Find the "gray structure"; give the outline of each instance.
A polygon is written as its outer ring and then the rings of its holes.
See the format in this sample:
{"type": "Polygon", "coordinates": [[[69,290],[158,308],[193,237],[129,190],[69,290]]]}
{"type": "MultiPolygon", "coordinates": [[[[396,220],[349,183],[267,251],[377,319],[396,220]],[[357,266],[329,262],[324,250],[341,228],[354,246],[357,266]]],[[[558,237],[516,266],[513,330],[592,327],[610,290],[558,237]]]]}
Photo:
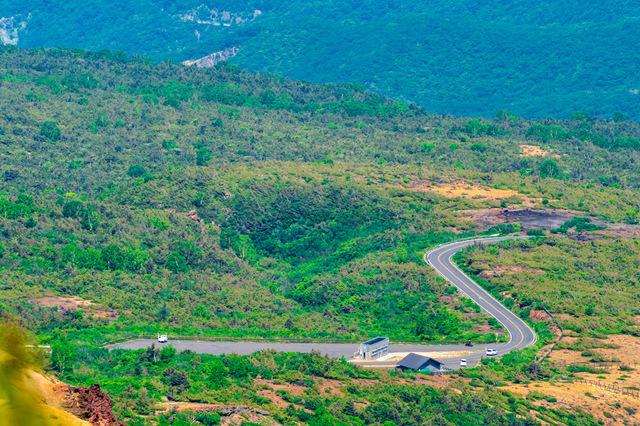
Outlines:
{"type": "Polygon", "coordinates": [[[378,359],[388,354],[389,350],[389,339],[385,337],[377,337],[360,344],[359,351],[354,355],[358,358],[369,360],[373,360],[378,359]]]}
{"type": "Polygon", "coordinates": [[[406,370],[430,371],[435,372],[440,372],[444,364],[441,362],[432,358],[416,354],[417,353],[410,353],[398,363],[398,368],[406,370]]]}

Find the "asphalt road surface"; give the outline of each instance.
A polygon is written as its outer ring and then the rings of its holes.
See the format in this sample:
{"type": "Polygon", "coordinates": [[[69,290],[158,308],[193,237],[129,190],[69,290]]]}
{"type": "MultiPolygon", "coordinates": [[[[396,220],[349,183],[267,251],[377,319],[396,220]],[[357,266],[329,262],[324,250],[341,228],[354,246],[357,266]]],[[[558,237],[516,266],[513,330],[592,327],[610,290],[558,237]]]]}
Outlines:
{"type": "MultiPolygon", "coordinates": [[[[512,351],[522,349],[535,343],[537,339],[536,335],[527,324],[497,301],[490,295],[455,266],[451,260],[454,254],[463,249],[477,243],[488,244],[519,237],[497,237],[468,240],[449,243],[435,248],[427,252],[424,257],[426,262],[434,268],[439,274],[452,283],[476,303],[487,313],[498,320],[506,329],[510,336],[510,341],[491,348],[497,350],[499,356],[512,351]]],[[[476,365],[484,354],[484,350],[482,353],[464,357],[467,361],[469,367],[476,365]]],[[[450,368],[459,368],[460,357],[444,360],[446,366],[450,368]]]]}
{"type": "MultiPolygon", "coordinates": [[[[177,351],[190,350],[197,353],[203,353],[215,355],[231,354],[246,355],[262,350],[269,349],[285,352],[300,352],[307,353],[313,350],[319,351],[323,355],[327,355],[332,358],[341,358],[352,359],[359,346],[358,344],[306,343],[253,342],[196,341],[186,340],[171,340],[167,343],[162,344],[153,339],[139,339],[106,346],[110,349],[139,349],[146,348],[154,344],[158,349],[171,344],[177,351]]],[[[422,345],[396,344],[390,343],[390,352],[429,352],[452,351],[461,351],[471,349],[462,345],[422,345]]]]}
{"type": "MultiPolygon", "coordinates": [[[[485,354],[487,348],[496,349],[499,356],[532,345],[536,340],[536,336],[528,325],[498,302],[477,284],[458,269],[451,261],[452,256],[459,251],[476,243],[489,244],[519,237],[499,237],[495,238],[484,238],[454,242],[439,246],[427,252],[424,257],[425,261],[446,279],[455,285],[490,315],[498,320],[506,329],[510,336],[510,342],[497,345],[476,345],[471,348],[460,345],[420,345],[390,344],[390,352],[436,352],[477,350],[481,352],[461,357],[442,359],[446,367],[452,369],[460,369],[460,359],[466,359],[468,368],[477,365],[485,354]]],[[[204,353],[216,355],[231,354],[248,355],[264,349],[272,349],[285,352],[310,352],[314,350],[330,357],[352,359],[359,345],[355,344],[251,342],[196,341],[190,340],[171,340],[167,343],[162,344],[153,339],[139,339],[107,346],[111,349],[139,349],[146,348],[154,344],[159,348],[171,344],[177,351],[190,350],[197,353],[204,353]]]]}

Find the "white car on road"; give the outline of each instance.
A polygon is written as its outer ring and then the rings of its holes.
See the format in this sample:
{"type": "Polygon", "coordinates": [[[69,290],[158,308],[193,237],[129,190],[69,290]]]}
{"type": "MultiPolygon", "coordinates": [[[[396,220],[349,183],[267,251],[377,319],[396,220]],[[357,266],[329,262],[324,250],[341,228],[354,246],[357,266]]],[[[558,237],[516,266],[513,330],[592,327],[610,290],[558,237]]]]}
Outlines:
{"type": "Polygon", "coordinates": [[[467,363],[466,359],[461,359],[460,364],[461,367],[467,367],[467,363]]]}
{"type": "Polygon", "coordinates": [[[158,335],[158,342],[161,343],[167,343],[168,341],[168,336],[166,335],[158,335]]]}
{"type": "Polygon", "coordinates": [[[493,349],[487,349],[486,352],[486,356],[496,356],[498,354],[497,350],[493,349]]]}

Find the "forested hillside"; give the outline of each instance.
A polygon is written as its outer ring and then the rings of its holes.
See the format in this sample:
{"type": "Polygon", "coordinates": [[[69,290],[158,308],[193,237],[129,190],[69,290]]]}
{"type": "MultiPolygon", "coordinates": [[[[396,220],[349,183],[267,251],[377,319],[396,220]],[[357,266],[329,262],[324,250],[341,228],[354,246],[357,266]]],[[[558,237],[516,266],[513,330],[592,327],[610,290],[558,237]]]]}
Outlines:
{"type": "Polygon", "coordinates": [[[291,78],[322,82],[361,82],[367,89],[424,106],[428,111],[489,118],[501,109],[510,109],[527,118],[568,118],[574,110],[585,110],[594,115],[610,118],[619,110],[634,120],[640,117],[635,66],[639,59],[637,50],[639,6],[631,1],[542,3],[528,0],[515,3],[503,1],[488,3],[476,0],[423,2],[392,1],[386,2],[337,2],[330,0],[313,2],[223,1],[212,4],[191,0],[172,2],[153,0],[114,3],[48,2],[30,0],[21,2],[1,1],[3,40],[24,47],[80,47],[93,50],[108,49],[147,55],[158,61],[170,58],[177,61],[192,60],[234,47],[239,49],[232,61],[247,69],[281,74],[291,78]]]}
{"type": "Polygon", "coordinates": [[[568,120],[526,120],[505,109],[488,121],[428,113],[426,109],[369,92],[356,84],[315,84],[246,71],[228,62],[206,70],[112,52],[57,48],[26,50],[9,46],[0,49],[0,247],[0,307],[2,316],[29,330],[32,341],[53,346],[46,369],[75,384],[101,383],[115,400],[117,415],[139,425],[149,424],[149,413],[158,424],[219,424],[219,414],[160,412],[166,402],[239,405],[266,410],[280,423],[405,425],[479,423],[496,425],[562,421],[571,425],[596,424],[597,419],[572,406],[542,406],[545,396],[517,397],[498,385],[573,376],[574,370],[545,368],[535,360],[536,351],[554,339],[548,324],[531,320],[531,312],[544,307],[575,316],[566,326],[588,338],[608,333],[632,333],[637,309],[626,298],[635,297],[633,267],[614,279],[589,256],[588,238],[568,240],[574,231],[601,232],[606,227],[631,233],[594,243],[603,260],[611,256],[620,269],[638,254],[635,244],[628,241],[638,221],[640,125],[619,115],[611,120],[576,111],[568,120]],[[374,373],[317,354],[299,355],[264,352],[249,356],[210,356],[172,350],[110,351],[95,346],[108,341],[161,332],[190,337],[315,338],[350,341],[386,334],[394,341],[506,340],[502,327],[423,264],[424,250],[455,238],[523,230],[536,239],[468,253],[470,271],[482,271],[486,253],[503,253],[503,263],[516,258],[549,272],[532,288],[499,277],[483,283],[497,292],[513,285],[512,308],[538,332],[537,346],[438,382],[422,374],[374,373]],[[545,234],[542,226],[477,220],[493,212],[530,211],[573,217],[545,234]],[[588,279],[608,282],[601,292],[618,291],[618,302],[599,306],[604,294],[586,291],[578,268],[591,264],[588,279]],[[564,307],[551,301],[559,278],[569,278],[575,299],[564,307]],[[563,251],[567,263],[560,268],[530,259],[534,252],[560,259],[563,251]],[[596,315],[610,315],[598,323],[596,315]]]}

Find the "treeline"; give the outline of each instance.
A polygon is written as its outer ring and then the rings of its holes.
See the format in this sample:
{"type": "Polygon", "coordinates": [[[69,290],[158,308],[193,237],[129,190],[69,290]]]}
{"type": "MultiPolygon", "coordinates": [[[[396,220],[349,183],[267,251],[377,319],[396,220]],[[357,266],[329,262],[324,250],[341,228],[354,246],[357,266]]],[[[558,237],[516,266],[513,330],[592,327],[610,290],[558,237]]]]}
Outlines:
{"type": "Polygon", "coordinates": [[[276,161],[387,165],[425,165],[486,172],[516,172],[528,176],[538,176],[623,187],[640,185],[635,159],[639,154],[633,141],[640,138],[640,126],[619,116],[610,121],[579,112],[564,122],[550,119],[533,122],[502,109],[493,120],[475,120],[426,113],[423,109],[366,92],[358,84],[316,85],[269,75],[251,74],[227,63],[211,69],[187,68],[167,62],[158,65],[136,58],[127,59],[104,52],[92,53],[74,49],[24,50],[4,46],[0,62],[5,69],[0,94],[11,103],[11,110],[0,119],[0,149],[5,156],[0,179],[1,188],[23,187],[31,191],[48,189],[96,195],[128,181],[130,177],[149,179],[173,169],[193,166],[208,167],[230,162],[276,161]],[[521,144],[533,144],[547,150],[546,156],[522,156],[521,144]]]}

